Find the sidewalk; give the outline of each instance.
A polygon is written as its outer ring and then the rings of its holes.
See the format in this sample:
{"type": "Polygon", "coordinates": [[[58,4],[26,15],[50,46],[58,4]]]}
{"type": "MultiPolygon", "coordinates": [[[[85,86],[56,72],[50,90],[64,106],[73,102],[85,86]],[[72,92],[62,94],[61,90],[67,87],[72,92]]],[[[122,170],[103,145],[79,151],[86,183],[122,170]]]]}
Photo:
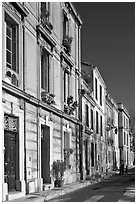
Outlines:
{"type": "Polygon", "coordinates": [[[76,190],[87,186],[90,185],[91,185],[91,181],[86,181],[87,180],[83,181],[80,181],[69,184],[67,184],[61,188],[59,188],[55,187],[55,188],[44,191],[32,193],[25,196],[21,198],[13,200],[7,201],[5,202],[42,202],[46,201],[45,202],[49,200],[65,194],[76,190]]]}
{"type": "Polygon", "coordinates": [[[32,193],[25,196],[21,198],[13,200],[7,201],[5,202],[45,202],[51,199],[56,198],[63,195],[79,189],[85,187],[102,181],[109,178],[110,177],[117,174],[117,172],[115,171],[110,171],[107,176],[105,175],[106,176],[99,178],[101,179],[97,178],[93,181],[89,180],[88,181],[86,180],[76,182],[64,185],[62,188],[59,188],[55,187],[55,188],[44,191],[32,193]]]}

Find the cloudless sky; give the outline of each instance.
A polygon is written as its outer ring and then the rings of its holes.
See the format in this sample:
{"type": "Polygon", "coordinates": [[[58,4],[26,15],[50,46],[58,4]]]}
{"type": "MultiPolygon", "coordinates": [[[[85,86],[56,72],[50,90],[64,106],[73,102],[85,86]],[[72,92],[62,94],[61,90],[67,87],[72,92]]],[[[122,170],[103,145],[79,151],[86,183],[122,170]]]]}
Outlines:
{"type": "Polygon", "coordinates": [[[125,105],[129,112],[135,110],[135,6],[133,2],[127,3],[129,2],[78,2],[76,3],[72,2],[82,21],[82,61],[86,61],[90,64],[97,66],[107,86],[107,89],[113,99],[117,102],[121,102],[125,105]]]}

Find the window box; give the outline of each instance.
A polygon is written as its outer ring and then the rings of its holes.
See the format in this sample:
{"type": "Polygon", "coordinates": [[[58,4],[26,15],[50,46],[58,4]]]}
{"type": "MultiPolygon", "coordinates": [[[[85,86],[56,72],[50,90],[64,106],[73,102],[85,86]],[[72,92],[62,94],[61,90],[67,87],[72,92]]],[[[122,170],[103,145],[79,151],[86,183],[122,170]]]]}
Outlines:
{"type": "Polygon", "coordinates": [[[93,130],[90,128],[86,126],[85,127],[85,133],[89,134],[93,133],[93,130]]]}
{"type": "Polygon", "coordinates": [[[69,115],[74,115],[74,111],[77,109],[75,108],[79,106],[78,105],[77,101],[73,101],[73,96],[69,96],[67,99],[67,104],[64,104],[64,112],[68,114],[69,115]]]}
{"type": "Polygon", "coordinates": [[[113,138],[108,138],[107,141],[108,145],[113,145],[114,141],[113,142],[113,138]]]}
{"type": "Polygon", "coordinates": [[[43,27],[47,28],[48,31],[51,32],[53,28],[53,26],[50,21],[50,14],[49,10],[46,9],[46,3],[43,3],[44,7],[42,7],[41,11],[42,9],[41,14],[41,23],[43,26],[43,27]]]}
{"type": "Polygon", "coordinates": [[[47,28],[50,32],[53,30],[53,26],[49,20],[44,16],[42,16],[42,21],[41,21],[43,26],[47,28]]]}
{"type": "Polygon", "coordinates": [[[41,97],[42,101],[50,105],[51,104],[55,104],[55,103],[54,99],[55,95],[51,93],[42,92],[41,95],[41,97]]]}

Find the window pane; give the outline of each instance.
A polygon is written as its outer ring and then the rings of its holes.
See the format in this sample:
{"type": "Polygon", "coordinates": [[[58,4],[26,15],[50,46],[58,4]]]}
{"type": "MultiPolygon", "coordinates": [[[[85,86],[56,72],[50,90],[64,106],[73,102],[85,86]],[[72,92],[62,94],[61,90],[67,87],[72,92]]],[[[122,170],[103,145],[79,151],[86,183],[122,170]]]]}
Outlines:
{"type": "Polygon", "coordinates": [[[102,105],[102,86],[100,84],[100,105],[102,105]]]}
{"type": "Polygon", "coordinates": [[[10,65],[11,63],[11,51],[10,53],[7,49],[6,54],[6,63],[7,61],[10,65]]]}
{"type": "Polygon", "coordinates": [[[12,30],[12,68],[14,71],[18,71],[16,70],[17,68],[16,64],[17,60],[17,38],[16,31],[17,27],[13,27],[12,30]]]}
{"type": "Polygon", "coordinates": [[[11,65],[7,63],[6,62],[6,67],[10,68],[11,70],[11,65]]]}
{"type": "Polygon", "coordinates": [[[41,58],[41,86],[45,91],[49,92],[49,54],[44,51],[43,52],[41,58]]]}
{"type": "Polygon", "coordinates": [[[96,100],[98,100],[98,96],[97,83],[97,79],[95,77],[95,96],[96,100]]]}
{"type": "Polygon", "coordinates": [[[69,74],[66,72],[64,72],[64,102],[67,102],[67,99],[69,95],[69,74]]]}
{"type": "Polygon", "coordinates": [[[7,25],[6,30],[6,35],[9,37],[11,37],[12,29],[11,27],[7,25]]]}
{"type": "Polygon", "coordinates": [[[6,41],[6,48],[11,51],[11,38],[10,40],[7,36],[6,41]]]}

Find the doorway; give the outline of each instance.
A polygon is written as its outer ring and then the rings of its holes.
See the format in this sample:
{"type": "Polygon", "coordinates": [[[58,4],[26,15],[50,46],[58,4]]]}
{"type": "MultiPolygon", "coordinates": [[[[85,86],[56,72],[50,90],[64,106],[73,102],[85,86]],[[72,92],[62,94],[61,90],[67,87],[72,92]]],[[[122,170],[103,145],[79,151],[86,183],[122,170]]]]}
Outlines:
{"type": "Polygon", "coordinates": [[[41,176],[43,179],[43,183],[51,183],[50,172],[50,127],[46,126],[43,126],[42,124],[41,129],[41,176]]]}
{"type": "Polygon", "coordinates": [[[18,136],[17,132],[7,131],[5,129],[4,134],[4,144],[5,148],[4,159],[4,182],[8,184],[8,188],[9,192],[17,190],[16,189],[16,180],[20,179],[19,178],[19,170],[18,163],[19,165],[18,157],[19,159],[18,140],[18,136]]]}

